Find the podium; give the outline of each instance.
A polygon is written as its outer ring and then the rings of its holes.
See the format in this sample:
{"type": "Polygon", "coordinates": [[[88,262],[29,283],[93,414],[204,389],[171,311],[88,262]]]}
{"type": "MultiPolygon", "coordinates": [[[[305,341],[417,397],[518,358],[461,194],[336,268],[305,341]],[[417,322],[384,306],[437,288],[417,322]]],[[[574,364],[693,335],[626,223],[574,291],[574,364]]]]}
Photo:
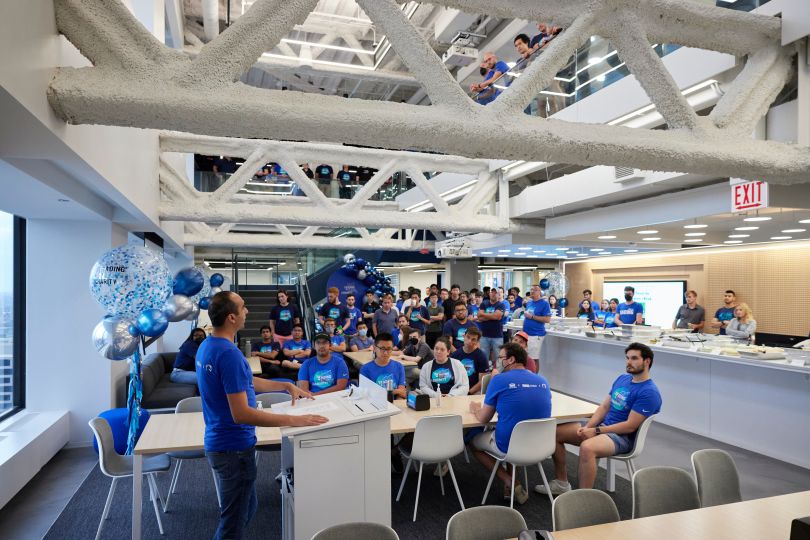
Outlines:
{"type": "Polygon", "coordinates": [[[282,429],[282,539],[287,540],[309,540],[317,532],[330,526],[348,522],[376,522],[391,527],[390,417],[401,411],[384,399],[353,399],[345,391],[325,396],[319,396],[315,401],[299,400],[293,408],[289,404],[273,405],[273,411],[282,414],[317,414],[328,417],[331,421],[319,426],[282,429]]]}

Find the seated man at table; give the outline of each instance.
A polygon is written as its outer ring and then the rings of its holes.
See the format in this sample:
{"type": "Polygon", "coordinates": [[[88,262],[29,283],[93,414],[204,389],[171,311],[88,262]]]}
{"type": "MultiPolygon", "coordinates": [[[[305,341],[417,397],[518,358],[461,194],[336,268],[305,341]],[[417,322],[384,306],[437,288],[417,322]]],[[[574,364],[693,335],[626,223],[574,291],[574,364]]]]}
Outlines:
{"type": "Polygon", "coordinates": [[[326,333],[330,338],[330,351],[340,353],[347,351],[347,345],[345,337],[342,335],[335,333],[336,327],[336,320],[329,318],[325,318],[324,329],[326,333]]]}
{"type": "Polygon", "coordinates": [[[366,323],[362,321],[357,322],[357,335],[351,339],[350,346],[351,351],[355,352],[367,350],[372,350],[375,342],[373,338],[368,337],[368,328],[366,323]]]}
{"type": "Polygon", "coordinates": [[[469,394],[479,394],[481,391],[482,381],[484,376],[487,372],[491,371],[488,360],[479,347],[481,332],[477,327],[472,327],[467,329],[463,337],[463,345],[459,347],[451,354],[451,358],[454,358],[460,361],[466,370],[469,382],[469,394]]]}
{"type": "Polygon", "coordinates": [[[260,328],[262,340],[251,342],[251,354],[259,358],[261,364],[262,374],[271,378],[281,377],[281,359],[279,359],[280,349],[279,343],[273,339],[273,335],[270,326],[265,325],[260,328]]]}
{"type": "Polygon", "coordinates": [[[317,355],[305,361],[301,367],[298,376],[299,386],[315,395],[325,394],[343,390],[347,387],[349,376],[348,368],[341,354],[330,351],[330,336],[323,333],[315,335],[314,344],[317,355]]]}
{"type": "MultiPolygon", "coordinates": [[[[495,430],[484,431],[473,438],[471,443],[475,457],[490,471],[497,464],[492,455],[503,457],[507,453],[512,432],[516,424],[524,420],[549,418],[551,414],[551,393],[549,385],[545,378],[526,369],[526,351],[515,343],[510,342],[502,345],[497,358],[503,367],[503,372],[490,380],[483,403],[476,401],[470,403],[470,410],[479,422],[486,425],[498,413],[498,420],[495,430]]],[[[510,498],[512,477],[510,464],[508,469],[498,468],[497,474],[504,487],[504,498],[510,498]]],[[[526,488],[516,480],[514,495],[519,504],[525,503],[529,496],[526,488]]]]}
{"type": "Polygon", "coordinates": [[[311,356],[312,347],[309,341],[303,338],[304,332],[302,325],[298,324],[293,326],[292,334],[292,338],[284,343],[282,351],[286,359],[282,363],[282,367],[288,368],[297,371],[299,370],[303,361],[311,356]]]}
{"type": "Polygon", "coordinates": [[[374,339],[374,360],[362,366],[360,370],[360,375],[364,376],[384,388],[393,390],[394,396],[402,399],[406,399],[406,387],[405,374],[403,365],[396,361],[391,359],[391,354],[393,350],[393,339],[391,335],[387,333],[380,333],[374,339]]]}
{"type": "MultiPolygon", "coordinates": [[[[598,458],[629,453],[634,446],[636,432],[646,418],[660,412],[662,400],[659,390],[650,376],[654,353],[646,344],[632,343],[625,348],[626,372],[615,380],[608,395],[587,423],[568,423],[557,426],[557,448],[553,457],[557,477],[549,483],[553,495],[557,495],[572,489],[567,479],[565,443],[580,446],[579,459],[579,488],[592,488],[596,478],[598,458]]],[[[546,493],[544,486],[539,485],[534,488],[539,493],[546,493]]]]}

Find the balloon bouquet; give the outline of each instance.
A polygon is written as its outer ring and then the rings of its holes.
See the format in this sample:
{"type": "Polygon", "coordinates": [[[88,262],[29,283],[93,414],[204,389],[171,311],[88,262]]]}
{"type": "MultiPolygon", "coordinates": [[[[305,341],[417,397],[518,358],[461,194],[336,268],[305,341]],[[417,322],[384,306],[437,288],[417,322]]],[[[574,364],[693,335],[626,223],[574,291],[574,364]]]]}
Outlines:
{"type": "Polygon", "coordinates": [[[220,274],[214,274],[208,281],[202,268],[197,266],[179,271],[173,279],[167,264],[161,255],[142,246],[127,244],[110,250],[102,255],[92,268],[89,283],[91,293],[107,313],[92,332],[92,341],[97,351],[108,360],[123,360],[131,358],[127,406],[129,411],[129,434],[126,454],[132,454],[141,413],[142,384],[141,377],[141,346],[144,350],[166,331],[170,322],[196,321],[201,309],[207,309],[211,296],[219,292],[225,278],[220,274]]]}
{"type": "Polygon", "coordinates": [[[540,288],[544,291],[544,295],[554,295],[558,300],[558,305],[560,308],[564,308],[568,306],[569,302],[565,296],[569,289],[569,282],[565,274],[555,271],[547,273],[540,281],[539,284],[540,288]]]}
{"type": "Polygon", "coordinates": [[[357,279],[363,282],[375,295],[379,297],[385,294],[395,294],[395,290],[391,285],[391,281],[390,277],[386,277],[383,270],[379,270],[362,258],[356,258],[353,254],[349,253],[344,256],[344,269],[356,272],[357,279]]]}

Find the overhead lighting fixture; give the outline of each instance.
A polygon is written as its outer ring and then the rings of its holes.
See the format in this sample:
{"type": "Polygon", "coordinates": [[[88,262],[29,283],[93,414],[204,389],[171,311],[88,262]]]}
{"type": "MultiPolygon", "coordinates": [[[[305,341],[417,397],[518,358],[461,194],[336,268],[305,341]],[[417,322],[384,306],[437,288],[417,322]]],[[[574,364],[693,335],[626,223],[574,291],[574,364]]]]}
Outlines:
{"type": "Polygon", "coordinates": [[[699,232],[695,233],[685,233],[685,236],[690,237],[701,237],[706,235],[706,233],[702,232],[699,232]]]}
{"type": "Polygon", "coordinates": [[[520,247],[516,249],[520,250],[518,251],[524,251],[531,250],[534,248],[528,247],[520,247]]]}
{"type": "Polygon", "coordinates": [[[579,257],[586,257],[589,255],[585,253],[577,253],[576,256],[579,257]]]}
{"type": "Polygon", "coordinates": [[[566,251],[570,248],[566,247],[562,247],[558,248],[555,248],[556,251],[566,251]]]}
{"type": "Polygon", "coordinates": [[[702,243],[704,240],[701,238],[685,238],[683,241],[683,243],[702,243]]]}
{"type": "MultiPolygon", "coordinates": [[[[644,114],[655,110],[656,106],[653,104],[649,104],[637,110],[615,119],[607,123],[607,125],[617,125],[633,119],[644,114]]],[[[682,91],[682,96],[688,96],[704,88],[715,85],[719,82],[714,79],[709,79],[682,91]]],[[[613,70],[617,69],[624,65],[624,62],[606,72],[606,74],[613,70]]],[[[579,89],[581,85],[576,88],[579,89]]]]}
{"type": "Polygon", "coordinates": [[[661,240],[661,237],[646,237],[641,239],[644,241],[656,241],[661,240]]]}
{"type": "Polygon", "coordinates": [[[282,38],[280,42],[297,45],[341,51],[359,54],[364,54],[373,55],[376,51],[357,48],[327,44],[316,43],[300,40],[286,38],[282,38]]]}
{"type": "Polygon", "coordinates": [[[498,252],[501,253],[511,253],[511,249],[499,249],[498,252]]]}
{"type": "Polygon", "coordinates": [[[727,240],[723,242],[725,243],[723,244],[740,244],[744,242],[741,240],[727,240]]]}
{"type": "Polygon", "coordinates": [[[656,230],[640,230],[642,231],[637,231],[637,234],[645,235],[654,234],[658,233],[660,231],[656,230]]]}
{"type": "Polygon", "coordinates": [[[578,254],[579,252],[575,250],[570,250],[565,252],[567,254],[578,254]]]}
{"type": "Polygon", "coordinates": [[[607,251],[603,251],[603,252],[598,253],[598,255],[611,255],[612,253],[607,251]]]}
{"type": "Polygon", "coordinates": [[[599,239],[602,240],[616,239],[617,237],[614,235],[604,235],[596,237],[599,239]]]}
{"type": "Polygon", "coordinates": [[[697,229],[709,227],[705,224],[691,224],[689,225],[685,225],[684,228],[689,229],[697,229]]]}
{"type": "Polygon", "coordinates": [[[604,248],[591,248],[590,251],[594,252],[598,252],[605,251],[604,248]]]}
{"type": "Polygon", "coordinates": [[[806,224],[810,224],[810,219],[804,219],[802,220],[801,220],[797,223],[806,224]]]}
{"type": "Polygon", "coordinates": [[[533,253],[540,254],[544,254],[547,252],[543,250],[536,250],[534,251],[533,252],[533,253]]]}
{"type": "Polygon", "coordinates": [[[792,236],[773,236],[769,238],[772,240],[788,240],[792,239],[792,236]]]}
{"type": "Polygon", "coordinates": [[[771,217],[767,216],[756,216],[752,217],[748,217],[743,219],[743,221],[748,222],[759,222],[768,221],[772,219],[771,217]]]}
{"type": "Polygon", "coordinates": [[[636,249],[626,249],[622,251],[625,253],[635,253],[639,251],[636,249]]]}
{"type": "Polygon", "coordinates": [[[757,230],[760,228],[757,226],[745,226],[741,227],[737,227],[733,230],[740,231],[746,231],[757,230]]]}
{"type": "Polygon", "coordinates": [[[730,238],[747,238],[751,236],[747,234],[746,234],[731,234],[727,237],[730,238]]]}
{"type": "Polygon", "coordinates": [[[317,59],[308,59],[304,60],[297,57],[294,57],[273,53],[266,52],[261,55],[265,57],[293,61],[298,61],[302,64],[312,63],[313,64],[327,65],[339,67],[346,67],[369,71],[374,71],[376,67],[358,64],[354,64],[321,60],[317,59]]]}
{"type": "Polygon", "coordinates": [[[780,231],[783,233],[799,233],[806,232],[806,229],[802,228],[799,228],[795,229],[787,229],[780,231]]]}
{"type": "Polygon", "coordinates": [[[491,251],[483,251],[479,253],[482,255],[490,255],[494,253],[491,251]]]}

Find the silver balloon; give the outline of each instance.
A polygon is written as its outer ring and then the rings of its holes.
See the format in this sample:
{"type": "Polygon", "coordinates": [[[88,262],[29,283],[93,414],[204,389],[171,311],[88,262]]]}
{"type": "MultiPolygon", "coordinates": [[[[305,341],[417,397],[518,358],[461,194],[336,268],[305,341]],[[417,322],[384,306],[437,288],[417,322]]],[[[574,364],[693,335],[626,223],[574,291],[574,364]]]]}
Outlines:
{"type": "Polygon", "coordinates": [[[200,311],[199,305],[195,302],[193,302],[192,307],[192,311],[186,316],[185,320],[194,320],[198,318],[200,311]]]}
{"type": "Polygon", "coordinates": [[[170,322],[177,322],[185,320],[193,310],[194,303],[188,296],[177,294],[173,294],[167,301],[162,310],[167,316],[170,322]]]}
{"type": "Polygon", "coordinates": [[[93,345],[101,355],[110,360],[123,360],[132,356],[138,348],[139,343],[137,330],[132,321],[124,318],[112,317],[105,317],[96,326],[93,331],[92,336],[93,345]]]}
{"type": "Polygon", "coordinates": [[[362,281],[363,280],[367,277],[367,272],[364,270],[359,270],[357,274],[357,279],[362,281]]]}
{"type": "Polygon", "coordinates": [[[218,287],[212,287],[210,291],[209,297],[212,297],[220,292],[222,292],[222,288],[218,287]]]}
{"type": "Polygon", "coordinates": [[[343,259],[345,264],[349,265],[353,265],[355,262],[356,258],[354,254],[351,253],[347,253],[349,254],[344,255],[343,259]]]}

